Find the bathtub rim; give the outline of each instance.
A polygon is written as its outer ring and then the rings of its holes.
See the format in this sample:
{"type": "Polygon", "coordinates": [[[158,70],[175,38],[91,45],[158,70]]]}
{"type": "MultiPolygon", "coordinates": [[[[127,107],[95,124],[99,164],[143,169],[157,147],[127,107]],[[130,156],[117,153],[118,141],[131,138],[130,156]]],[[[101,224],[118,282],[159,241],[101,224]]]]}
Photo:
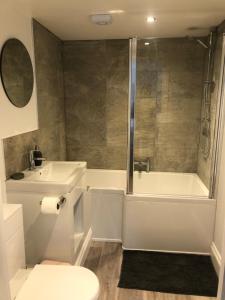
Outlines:
{"type": "MultiPolygon", "coordinates": [[[[200,198],[207,199],[211,199],[213,198],[209,198],[209,191],[197,173],[191,173],[183,172],[185,173],[179,172],[167,172],[153,171],[148,172],[141,172],[145,175],[149,174],[158,174],[175,175],[173,176],[180,175],[191,176],[195,178],[202,189],[204,193],[204,195],[189,194],[175,194],[177,193],[171,194],[161,194],[145,193],[135,192],[135,188],[132,194],[127,193],[126,190],[126,186],[122,187],[108,186],[101,186],[96,187],[95,185],[89,185],[87,186],[91,189],[95,188],[96,189],[119,190],[123,190],[126,196],[127,195],[136,195],[141,196],[139,195],[147,196],[151,196],[149,197],[156,196],[161,198],[166,197],[174,197],[184,198],[182,197],[191,198],[195,197],[200,198]]],[[[125,181],[126,179],[126,170],[122,170],[116,169],[118,170],[112,169],[97,169],[87,168],[86,171],[87,176],[92,173],[96,172],[103,173],[105,172],[110,173],[125,175],[125,181]]],[[[134,174],[138,174],[138,171],[134,171],[134,174]]],[[[134,184],[135,186],[135,181],[134,184]]]]}
{"type": "Polygon", "coordinates": [[[210,202],[216,203],[216,199],[212,198],[210,198],[207,196],[190,195],[170,194],[153,194],[147,193],[143,194],[139,193],[127,194],[125,189],[113,187],[102,187],[88,186],[88,191],[97,190],[103,191],[110,193],[115,193],[124,194],[125,198],[131,198],[130,200],[126,199],[124,200],[131,201],[140,201],[142,200],[132,199],[133,198],[149,198],[154,199],[157,201],[165,201],[165,199],[166,199],[171,202],[174,200],[173,202],[177,201],[181,201],[184,202],[188,200],[188,201],[192,201],[194,202],[198,201],[207,202],[212,203],[210,202]]]}
{"type": "Polygon", "coordinates": [[[88,190],[91,191],[96,190],[105,191],[109,193],[124,194],[122,195],[126,196],[126,190],[121,188],[111,187],[102,187],[88,186],[88,190]]]}
{"type": "Polygon", "coordinates": [[[210,198],[207,196],[188,195],[168,194],[144,194],[136,193],[134,194],[125,194],[125,201],[146,201],[148,200],[152,202],[162,202],[167,200],[169,202],[176,202],[178,201],[184,203],[186,202],[191,203],[193,202],[194,203],[198,201],[204,203],[212,203],[216,205],[216,199],[212,198],[210,198]]]}

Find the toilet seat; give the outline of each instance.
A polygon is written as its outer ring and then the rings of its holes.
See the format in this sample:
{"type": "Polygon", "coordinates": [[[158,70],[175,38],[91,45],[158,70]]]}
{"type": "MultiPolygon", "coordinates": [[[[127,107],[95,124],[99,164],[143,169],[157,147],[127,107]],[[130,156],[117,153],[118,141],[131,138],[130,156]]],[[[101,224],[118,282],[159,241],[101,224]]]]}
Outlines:
{"type": "Polygon", "coordinates": [[[98,279],[94,273],[86,268],[74,266],[52,265],[36,265],[21,289],[16,298],[16,300],[75,300],[97,300],[99,293],[99,283],[98,279]]]}

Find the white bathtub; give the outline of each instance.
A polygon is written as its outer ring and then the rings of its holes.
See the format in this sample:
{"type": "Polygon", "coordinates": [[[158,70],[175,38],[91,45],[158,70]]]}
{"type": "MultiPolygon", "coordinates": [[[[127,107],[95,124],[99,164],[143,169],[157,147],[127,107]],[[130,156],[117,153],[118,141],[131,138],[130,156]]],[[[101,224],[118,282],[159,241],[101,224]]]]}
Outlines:
{"type": "Polygon", "coordinates": [[[163,251],[201,253],[209,253],[212,240],[213,232],[215,208],[215,199],[208,199],[208,191],[200,179],[197,174],[169,173],[157,172],[143,173],[134,172],[134,195],[125,195],[126,187],[126,171],[112,170],[96,170],[92,169],[87,171],[87,182],[90,187],[90,191],[92,195],[94,236],[96,239],[111,240],[122,240],[123,247],[129,249],[156,250],[163,251]]]}
{"type": "MultiPolygon", "coordinates": [[[[161,172],[148,172],[150,173],[143,172],[139,173],[134,171],[134,194],[174,195],[193,196],[208,196],[208,190],[200,179],[198,175],[193,173],[183,173],[161,172]]],[[[126,190],[126,171],[122,170],[112,170],[92,169],[87,170],[88,185],[97,188],[109,188],[126,190]]]]}
{"type": "Polygon", "coordinates": [[[134,194],[143,194],[166,195],[171,195],[204,196],[208,196],[208,191],[207,189],[197,174],[189,173],[183,173],[161,172],[152,172],[148,173],[144,172],[140,173],[136,172],[134,174],[134,194]]]}

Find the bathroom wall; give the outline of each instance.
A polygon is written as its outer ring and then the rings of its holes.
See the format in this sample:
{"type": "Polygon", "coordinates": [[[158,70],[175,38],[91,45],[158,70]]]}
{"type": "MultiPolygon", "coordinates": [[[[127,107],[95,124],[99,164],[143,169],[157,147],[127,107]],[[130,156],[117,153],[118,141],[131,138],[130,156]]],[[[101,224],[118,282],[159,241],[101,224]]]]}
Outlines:
{"type": "Polygon", "coordinates": [[[197,167],[202,95],[202,86],[205,56],[206,52],[204,48],[195,41],[185,38],[163,38],[151,40],[149,46],[145,45],[145,40],[138,41],[137,60],[137,89],[136,112],[135,149],[135,160],[143,160],[150,157],[152,170],[156,171],[193,172],[197,172],[197,167]]]}
{"type": "MultiPolygon", "coordinates": [[[[30,100],[28,104],[24,107],[19,109],[12,104],[7,97],[2,84],[2,82],[0,79],[0,138],[4,138],[37,129],[38,127],[37,103],[36,90],[36,85],[34,82],[33,92],[30,100]]],[[[34,59],[32,25],[32,20],[30,14],[26,6],[20,5],[17,3],[13,3],[14,1],[9,0],[1,2],[0,19],[0,51],[4,44],[8,39],[12,38],[16,38],[20,40],[26,47],[29,53],[33,67],[34,65],[34,59]]]]}
{"type": "Polygon", "coordinates": [[[100,41],[70,41],[64,42],[63,51],[64,79],[66,116],[66,133],[67,155],[67,160],[82,160],[87,161],[89,168],[122,169],[126,168],[127,127],[128,80],[129,72],[129,45],[128,40],[102,40],[100,41]]]}
{"type": "MultiPolygon", "coordinates": [[[[129,44],[127,40],[73,41],[62,42],[39,24],[35,22],[34,30],[37,73],[38,102],[40,130],[6,139],[4,143],[5,152],[7,177],[14,172],[24,169],[27,165],[27,153],[36,143],[40,146],[44,155],[49,159],[86,160],[89,168],[126,169],[127,125],[128,73],[129,44]],[[64,95],[65,97],[65,115],[66,119],[64,124],[64,95]],[[62,47],[63,59],[61,59],[61,48],[62,47]]],[[[137,62],[137,90],[135,144],[135,160],[143,160],[150,157],[152,170],[159,171],[192,172],[197,172],[208,186],[210,163],[203,160],[199,148],[199,144],[203,74],[205,61],[206,50],[194,40],[183,38],[173,38],[169,39],[153,39],[148,47],[144,45],[144,40],[138,41],[137,62]]]]}
{"type": "MultiPolygon", "coordinates": [[[[2,202],[6,202],[5,183],[5,170],[4,166],[3,143],[2,139],[12,135],[33,130],[37,128],[37,115],[36,94],[34,89],[32,100],[27,107],[20,109],[14,107],[9,101],[5,95],[2,85],[0,84],[0,292],[0,299],[8,300],[11,299],[10,294],[8,278],[8,269],[5,252],[4,233],[5,229],[3,225],[3,207],[2,202]]],[[[4,42],[11,37],[16,37],[22,40],[30,52],[31,57],[33,58],[33,42],[31,26],[32,20],[30,12],[24,4],[9,0],[7,1],[2,1],[0,12],[0,47],[2,47],[4,42]]],[[[12,261],[16,259],[13,257],[12,261]]]]}
{"type": "Polygon", "coordinates": [[[10,295],[9,282],[8,277],[9,279],[9,272],[8,268],[6,250],[6,246],[4,242],[5,240],[4,236],[5,234],[4,230],[5,228],[3,220],[3,203],[4,203],[6,199],[5,186],[5,180],[4,182],[5,176],[4,164],[3,149],[3,143],[1,138],[0,140],[0,288],[1,294],[0,299],[5,300],[10,300],[10,295]]]}
{"type": "MultiPolygon", "coordinates": [[[[147,48],[144,44],[144,40],[138,42],[137,65],[137,91],[136,114],[135,149],[135,159],[140,160],[150,157],[153,170],[162,171],[189,172],[197,172],[197,166],[200,126],[203,74],[206,50],[195,41],[183,38],[155,39],[147,48]]],[[[64,42],[63,53],[64,75],[66,118],[66,130],[67,160],[86,160],[89,168],[126,169],[127,123],[128,71],[128,58],[129,54],[128,41],[120,40],[109,40],[107,41],[72,41],[64,42]]]]}
{"type": "MultiPolygon", "coordinates": [[[[219,88],[221,73],[221,61],[222,53],[223,37],[221,33],[217,39],[215,46],[214,60],[213,81],[215,85],[214,89],[211,95],[210,119],[210,137],[205,137],[202,133],[202,129],[200,132],[200,141],[198,159],[198,169],[197,171],[199,176],[209,189],[210,183],[211,167],[212,161],[212,157],[214,142],[215,129],[216,113],[217,106],[219,93],[220,92],[219,88]],[[210,146],[210,150],[209,154],[207,158],[203,156],[202,148],[204,147],[204,143],[207,143],[209,140],[210,146]]],[[[204,112],[204,108],[202,105],[202,113],[204,112]]]]}
{"type": "MultiPolygon", "coordinates": [[[[218,172],[217,177],[215,197],[217,205],[216,206],[216,210],[215,225],[214,236],[212,246],[212,252],[214,260],[218,269],[221,265],[222,261],[222,257],[224,249],[225,223],[225,184],[224,186],[225,178],[225,171],[224,167],[225,163],[225,128],[223,124],[221,145],[220,154],[218,165],[218,172]]],[[[217,56],[224,60],[225,50],[225,39],[223,36],[225,32],[225,20],[219,28],[220,32],[219,38],[217,46],[217,56]]],[[[219,78],[219,64],[218,62],[217,78],[217,82],[218,86],[219,78]]],[[[225,86],[222,86],[223,92],[225,92],[225,86]]],[[[218,57],[217,60],[221,60],[218,57]]],[[[222,100],[225,101],[225,98],[222,100]]],[[[214,73],[216,72],[216,68],[214,73]]]]}
{"type": "Polygon", "coordinates": [[[34,44],[35,50],[36,72],[37,87],[38,107],[39,130],[11,137],[4,140],[4,147],[6,171],[7,178],[13,173],[24,169],[28,167],[28,154],[29,150],[33,149],[36,144],[40,146],[44,156],[49,160],[62,160],[66,159],[65,142],[64,99],[63,80],[61,41],[36,21],[34,21],[34,44]]]}

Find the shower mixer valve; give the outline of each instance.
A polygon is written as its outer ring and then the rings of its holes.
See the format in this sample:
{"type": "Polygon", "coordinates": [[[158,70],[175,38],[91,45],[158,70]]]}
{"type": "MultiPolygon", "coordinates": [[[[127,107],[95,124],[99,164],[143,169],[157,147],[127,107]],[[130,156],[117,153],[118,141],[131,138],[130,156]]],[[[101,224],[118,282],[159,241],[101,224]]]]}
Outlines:
{"type": "Polygon", "coordinates": [[[134,164],[134,171],[138,171],[139,173],[144,171],[146,172],[150,172],[151,168],[151,158],[147,158],[146,160],[140,161],[135,161],[134,164]]]}

